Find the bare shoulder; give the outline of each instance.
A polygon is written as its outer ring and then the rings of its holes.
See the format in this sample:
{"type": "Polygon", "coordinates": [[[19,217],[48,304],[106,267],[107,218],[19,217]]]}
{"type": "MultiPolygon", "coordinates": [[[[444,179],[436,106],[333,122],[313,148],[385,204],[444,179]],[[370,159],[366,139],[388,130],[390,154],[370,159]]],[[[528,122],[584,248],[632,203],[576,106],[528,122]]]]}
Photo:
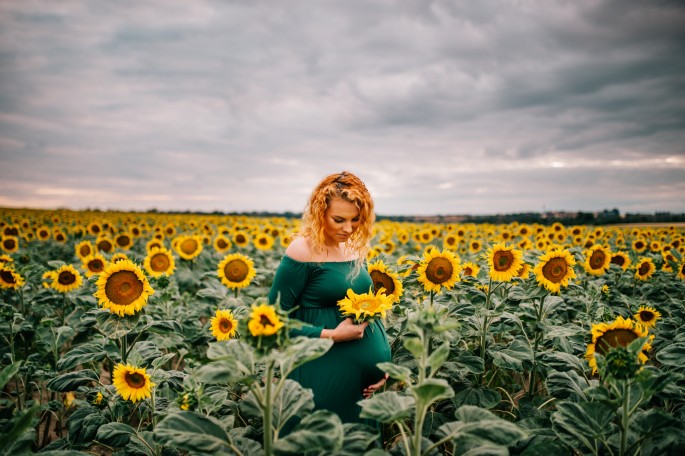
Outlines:
{"type": "Polygon", "coordinates": [[[293,239],[286,249],[285,254],[292,259],[298,261],[302,262],[306,262],[311,261],[313,256],[311,247],[307,239],[303,236],[299,236],[293,239]]]}

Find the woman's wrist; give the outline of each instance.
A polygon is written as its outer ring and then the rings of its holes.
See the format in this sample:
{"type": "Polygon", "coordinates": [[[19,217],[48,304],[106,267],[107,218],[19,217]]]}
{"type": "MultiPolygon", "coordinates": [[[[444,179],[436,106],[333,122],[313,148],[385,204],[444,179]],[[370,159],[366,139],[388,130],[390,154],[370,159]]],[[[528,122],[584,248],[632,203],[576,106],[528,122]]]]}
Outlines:
{"type": "Polygon", "coordinates": [[[327,329],[323,328],[320,334],[320,338],[334,339],[334,330],[330,329],[327,329]]]}

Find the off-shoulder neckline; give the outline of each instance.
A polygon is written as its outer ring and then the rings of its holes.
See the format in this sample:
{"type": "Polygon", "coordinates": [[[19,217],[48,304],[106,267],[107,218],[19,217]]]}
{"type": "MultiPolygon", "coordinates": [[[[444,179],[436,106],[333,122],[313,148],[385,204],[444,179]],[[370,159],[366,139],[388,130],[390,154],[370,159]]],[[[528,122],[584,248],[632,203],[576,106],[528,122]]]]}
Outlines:
{"type": "Polygon", "coordinates": [[[296,263],[305,264],[327,264],[325,263],[334,264],[341,264],[352,263],[356,261],[355,259],[350,260],[336,261],[301,261],[294,259],[286,254],[284,254],[283,257],[288,259],[296,263]]]}

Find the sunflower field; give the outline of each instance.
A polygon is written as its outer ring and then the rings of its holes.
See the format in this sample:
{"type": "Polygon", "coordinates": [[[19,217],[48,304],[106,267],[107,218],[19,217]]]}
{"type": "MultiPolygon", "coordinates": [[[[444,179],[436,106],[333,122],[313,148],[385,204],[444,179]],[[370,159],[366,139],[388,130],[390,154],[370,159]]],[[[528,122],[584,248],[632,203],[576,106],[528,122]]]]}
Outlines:
{"type": "Polygon", "coordinates": [[[375,289],[360,297],[350,293],[342,303],[348,315],[358,316],[371,305],[383,318],[392,351],[392,361],[378,366],[390,376],[383,389],[360,403],[366,423],[344,423],[332,412],[314,409],[312,393],[287,377],[299,366],[326,353],[332,341],[289,336],[299,323],[266,299],[278,264],[299,222],[295,219],[183,214],[55,211],[0,208],[0,453],[62,455],[262,455],[285,454],[332,455],[685,455],[685,228],[677,226],[603,226],[448,224],[378,221],[367,264],[375,289]],[[299,425],[283,433],[285,422],[299,416],[299,425]]]}

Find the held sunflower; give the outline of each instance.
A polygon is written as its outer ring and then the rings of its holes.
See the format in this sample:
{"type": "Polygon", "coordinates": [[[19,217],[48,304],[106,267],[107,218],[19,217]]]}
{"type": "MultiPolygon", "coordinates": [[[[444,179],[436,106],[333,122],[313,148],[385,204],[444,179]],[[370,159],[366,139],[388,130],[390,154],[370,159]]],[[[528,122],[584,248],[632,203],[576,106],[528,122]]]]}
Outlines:
{"type": "Polygon", "coordinates": [[[386,318],[386,312],[392,308],[393,300],[391,296],[385,295],[383,287],[377,292],[370,291],[367,293],[358,294],[349,288],[346,297],[338,301],[338,307],[343,315],[349,317],[353,317],[356,324],[375,319],[376,317],[386,318]]]}
{"type": "MultiPolygon", "coordinates": [[[[598,353],[603,356],[613,348],[618,347],[627,347],[630,343],[639,338],[648,336],[647,329],[631,320],[619,316],[611,323],[605,323],[593,324],[591,329],[592,337],[591,343],[588,344],[585,356],[594,375],[597,371],[597,360],[594,354],[598,353]]],[[[647,342],[638,356],[638,361],[643,364],[647,361],[647,355],[643,352],[651,350],[651,345],[647,342]]]]}
{"type": "Polygon", "coordinates": [[[219,264],[217,274],[223,284],[231,289],[241,289],[247,287],[256,274],[253,261],[248,257],[239,253],[227,255],[219,264]]]}
{"type": "Polygon", "coordinates": [[[533,271],[539,284],[551,292],[556,293],[560,291],[561,286],[567,287],[570,280],[576,278],[573,267],[576,263],[571,253],[567,250],[552,250],[539,257],[539,261],[536,265],[533,271]]]}
{"type": "Polygon", "coordinates": [[[375,292],[379,292],[381,288],[385,290],[385,294],[392,299],[392,302],[398,302],[403,293],[403,285],[397,273],[387,268],[383,261],[378,261],[368,266],[368,271],[372,280],[375,292]]]}
{"type": "Polygon", "coordinates": [[[611,263],[612,254],[609,249],[599,244],[595,244],[587,251],[585,261],[583,265],[586,272],[592,275],[599,276],[604,274],[608,270],[611,263]]]}
{"type": "Polygon", "coordinates": [[[418,281],[423,284],[425,291],[439,293],[442,288],[450,289],[460,280],[459,275],[462,269],[458,258],[450,250],[444,250],[441,252],[436,249],[433,249],[425,253],[424,257],[418,267],[418,281]]]}
{"type": "Polygon", "coordinates": [[[250,319],[248,323],[248,329],[253,337],[268,336],[272,336],[285,326],[276,312],[276,310],[273,306],[266,304],[254,305],[253,303],[251,310],[250,319]]]}
{"type": "Polygon", "coordinates": [[[125,364],[120,363],[113,369],[113,384],[118,394],[125,400],[129,400],[134,403],[140,400],[150,398],[152,394],[152,388],[156,385],[150,381],[150,377],[147,373],[145,368],[140,368],[125,364]]]}
{"type": "Polygon", "coordinates": [[[487,259],[489,267],[489,276],[495,281],[509,282],[516,276],[523,265],[522,255],[522,251],[517,249],[513,246],[508,246],[503,243],[499,243],[490,248],[487,253],[487,259]]]}
{"type": "Polygon", "coordinates": [[[122,317],[126,315],[133,315],[145,306],[150,295],[154,293],[141,269],[135,264],[129,260],[121,260],[115,263],[108,264],[100,275],[96,283],[98,289],[94,295],[99,300],[99,305],[122,317]]]}
{"type": "Polygon", "coordinates": [[[217,309],[215,315],[211,320],[211,330],[214,337],[219,341],[224,341],[233,338],[237,334],[238,322],[234,317],[230,310],[225,310],[217,309]]]}
{"type": "Polygon", "coordinates": [[[175,262],[171,251],[163,247],[153,247],[148,253],[144,261],[144,267],[150,276],[155,277],[159,277],[163,275],[171,276],[174,272],[175,268],[175,262]]]}

